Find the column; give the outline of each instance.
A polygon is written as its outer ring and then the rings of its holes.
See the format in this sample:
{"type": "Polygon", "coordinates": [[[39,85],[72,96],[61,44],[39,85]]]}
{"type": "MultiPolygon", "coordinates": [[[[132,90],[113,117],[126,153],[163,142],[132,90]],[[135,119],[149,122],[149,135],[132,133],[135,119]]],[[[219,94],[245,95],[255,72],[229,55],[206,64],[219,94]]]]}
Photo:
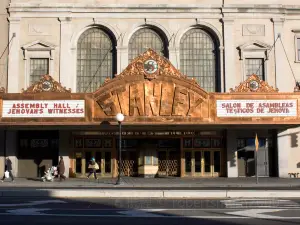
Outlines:
{"type": "Polygon", "coordinates": [[[19,66],[20,62],[19,57],[21,49],[20,48],[20,18],[11,18],[10,16],[9,21],[9,40],[13,39],[12,40],[9,46],[8,67],[8,78],[7,82],[8,82],[7,88],[7,92],[10,93],[19,93],[21,89],[19,82],[19,76],[20,78],[19,70],[19,66]]]}
{"type": "Polygon", "coordinates": [[[284,34],[283,30],[284,22],[284,18],[274,18],[272,19],[274,30],[274,42],[277,38],[279,34],[281,37],[277,41],[274,48],[275,54],[275,70],[276,86],[279,90],[281,92],[290,92],[294,90],[295,84],[294,78],[289,67],[289,63],[286,58],[285,54],[284,49],[280,40],[281,39],[284,44],[284,34]]]}
{"type": "Polygon", "coordinates": [[[0,130],[0,177],[2,177],[4,173],[5,165],[5,136],[4,132],[5,132],[4,130],[0,130]]]}
{"type": "Polygon", "coordinates": [[[13,175],[17,177],[18,175],[18,164],[17,149],[19,142],[19,141],[17,137],[17,131],[10,130],[6,132],[6,156],[10,159],[12,163],[13,175]]]}
{"type": "Polygon", "coordinates": [[[128,65],[129,64],[128,59],[128,47],[117,47],[117,74],[120,74],[128,65]]]}
{"type": "Polygon", "coordinates": [[[290,131],[288,130],[278,130],[277,137],[277,141],[278,167],[278,176],[282,178],[286,178],[290,176],[288,174],[289,172],[289,159],[291,147],[291,143],[290,138],[291,140],[290,131]]]}
{"type": "Polygon", "coordinates": [[[65,174],[63,174],[67,177],[69,177],[70,161],[70,156],[69,158],[70,152],[70,144],[69,144],[71,133],[70,131],[64,131],[60,130],[59,133],[59,157],[62,156],[64,161],[65,167],[65,174]]]}
{"type": "Polygon", "coordinates": [[[184,155],[183,142],[183,138],[181,138],[180,141],[181,142],[180,147],[180,177],[184,177],[185,175],[185,159],[184,155]]]}
{"type": "Polygon", "coordinates": [[[236,132],[238,131],[232,130],[227,130],[226,138],[227,138],[227,177],[238,177],[238,173],[237,156],[237,152],[236,154],[237,146],[237,140],[236,142],[237,137],[236,132]]]}
{"type": "MultiPolygon", "coordinates": [[[[179,57],[179,51],[177,51],[176,52],[176,47],[170,47],[169,50],[169,59],[171,63],[172,63],[174,67],[178,69],[180,68],[179,57]]],[[[178,50],[179,48],[179,47],[177,48],[178,50]]]]}
{"type": "Polygon", "coordinates": [[[224,47],[222,46],[219,47],[220,61],[220,86],[221,92],[226,92],[225,87],[225,82],[224,67],[224,47]]]}
{"type": "Polygon", "coordinates": [[[60,36],[61,43],[60,41],[60,80],[59,82],[68,89],[68,88],[72,88],[72,92],[77,92],[74,88],[74,84],[76,89],[76,82],[74,82],[74,81],[76,74],[76,69],[73,62],[71,47],[72,28],[71,19],[70,17],[64,17],[59,19],[61,25],[60,36]]]}
{"type": "Polygon", "coordinates": [[[118,176],[118,159],[117,161],[118,151],[116,145],[116,138],[113,138],[112,151],[112,163],[113,167],[112,168],[112,177],[114,178],[118,176]]]}
{"type": "Polygon", "coordinates": [[[223,21],[224,45],[224,52],[225,56],[224,61],[225,69],[224,78],[225,76],[224,84],[225,82],[224,88],[225,92],[229,92],[229,88],[233,88],[238,85],[241,81],[237,80],[236,73],[235,61],[236,57],[235,41],[235,37],[234,32],[235,34],[234,25],[234,19],[232,18],[223,18],[222,21],[223,21]]]}

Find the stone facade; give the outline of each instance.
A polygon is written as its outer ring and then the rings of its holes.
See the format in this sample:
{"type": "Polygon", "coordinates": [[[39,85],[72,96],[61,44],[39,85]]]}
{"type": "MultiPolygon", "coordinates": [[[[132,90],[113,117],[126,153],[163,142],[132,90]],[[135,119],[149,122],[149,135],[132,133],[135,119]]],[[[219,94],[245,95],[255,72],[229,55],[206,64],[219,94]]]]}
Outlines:
{"type": "MultiPolygon", "coordinates": [[[[7,9],[9,5],[9,0],[4,0],[0,1],[0,54],[0,92],[7,88],[7,82],[8,60],[8,41],[9,43],[8,36],[9,29],[8,24],[8,14],[7,9]]],[[[0,129],[0,140],[1,138],[0,145],[0,176],[2,176],[4,168],[4,161],[5,147],[4,143],[5,138],[3,130],[0,129]]]]}
{"type": "MultiPolygon", "coordinates": [[[[83,32],[92,27],[102,26],[110,30],[117,40],[117,73],[122,72],[128,64],[128,43],[133,34],[142,27],[149,26],[156,27],[163,32],[169,42],[169,58],[172,64],[180,70],[180,40],[186,32],[195,27],[200,27],[210,32],[219,44],[218,71],[220,78],[221,92],[227,92],[246,79],[246,69],[245,61],[249,58],[259,58],[265,60],[263,68],[266,81],[281,92],[294,92],[295,82],[300,80],[300,59],[298,55],[297,37],[300,37],[300,4],[298,0],[243,0],[241,4],[241,0],[177,0],[172,2],[163,0],[145,0],[142,5],[138,0],[52,0],[51,2],[44,0],[38,2],[29,0],[11,0],[9,8],[10,17],[9,40],[16,34],[11,46],[8,68],[8,93],[18,93],[29,86],[29,76],[30,58],[36,58],[45,57],[50,59],[49,68],[49,74],[64,86],[76,92],[77,43],[80,36],[83,32]]],[[[279,175],[283,177],[289,172],[300,171],[298,164],[300,160],[300,146],[291,144],[291,133],[298,135],[299,129],[282,131],[278,133],[279,165],[279,175]]],[[[227,156],[236,160],[235,142],[232,138],[238,132],[233,130],[229,141],[227,156]]],[[[228,162],[228,177],[237,177],[237,166],[228,162]]]]}

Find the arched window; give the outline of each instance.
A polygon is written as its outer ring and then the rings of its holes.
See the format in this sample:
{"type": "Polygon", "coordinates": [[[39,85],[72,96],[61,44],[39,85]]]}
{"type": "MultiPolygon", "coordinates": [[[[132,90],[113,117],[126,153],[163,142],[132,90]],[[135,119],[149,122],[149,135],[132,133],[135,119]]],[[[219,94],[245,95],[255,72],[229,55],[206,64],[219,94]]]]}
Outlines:
{"type": "Polygon", "coordinates": [[[180,68],[181,72],[191,78],[195,78],[199,85],[204,89],[209,92],[214,92],[219,91],[217,68],[217,45],[213,39],[208,33],[201,29],[196,28],[192,29],[185,33],[180,42],[180,68]]]}
{"type": "Polygon", "coordinates": [[[148,28],[143,28],[136,31],[130,39],[128,49],[129,47],[129,54],[128,58],[130,63],[134,58],[135,58],[146,51],[150,48],[157,52],[158,53],[166,57],[168,57],[168,50],[167,39],[163,33],[147,27],[148,28]]]}
{"type": "Polygon", "coordinates": [[[107,77],[112,78],[116,71],[116,43],[114,37],[108,32],[103,29],[98,28],[94,27],[96,28],[91,28],[84,32],[80,37],[78,41],[77,48],[77,92],[82,93],[89,92],[93,92],[98,89],[100,85],[104,82],[107,77]]]}

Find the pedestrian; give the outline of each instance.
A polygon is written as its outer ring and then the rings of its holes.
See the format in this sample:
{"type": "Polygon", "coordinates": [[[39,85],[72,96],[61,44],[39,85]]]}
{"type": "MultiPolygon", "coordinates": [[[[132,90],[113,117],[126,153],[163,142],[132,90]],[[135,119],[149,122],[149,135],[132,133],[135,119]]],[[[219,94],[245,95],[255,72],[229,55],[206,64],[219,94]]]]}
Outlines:
{"type": "Polygon", "coordinates": [[[88,167],[89,171],[89,173],[87,177],[89,180],[90,175],[93,174],[94,174],[94,178],[97,179],[98,179],[96,173],[96,172],[99,168],[99,165],[96,163],[94,158],[92,158],[90,162],[88,167]]]}
{"type": "MultiPolygon", "coordinates": [[[[5,172],[8,171],[10,177],[12,181],[13,183],[14,181],[14,177],[12,171],[12,163],[10,159],[8,158],[10,157],[7,157],[5,163],[5,172]]],[[[1,180],[2,183],[4,181],[6,177],[5,178],[5,174],[4,175],[2,179],[1,180]]]]}
{"type": "Polygon", "coordinates": [[[65,171],[65,167],[63,158],[64,157],[60,156],[60,162],[59,160],[58,170],[60,178],[60,182],[61,181],[63,180],[61,179],[66,180],[66,177],[64,175],[65,171]]]}

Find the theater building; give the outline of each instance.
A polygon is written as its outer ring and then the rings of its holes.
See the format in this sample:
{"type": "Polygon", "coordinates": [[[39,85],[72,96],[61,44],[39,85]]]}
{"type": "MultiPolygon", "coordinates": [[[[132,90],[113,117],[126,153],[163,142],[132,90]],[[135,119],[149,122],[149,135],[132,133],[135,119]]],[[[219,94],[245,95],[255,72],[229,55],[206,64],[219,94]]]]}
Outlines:
{"type": "Polygon", "coordinates": [[[7,81],[1,90],[0,146],[0,172],[3,172],[4,157],[9,156],[13,163],[14,174],[18,177],[39,177],[48,166],[57,165],[59,156],[63,156],[67,168],[66,175],[72,177],[86,177],[88,160],[94,157],[100,165],[99,176],[116,178],[118,171],[118,125],[114,115],[120,112],[126,116],[122,126],[122,174],[126,176],[233,177],[255,176],[254,141],[256,133],[259,139],[258,160],[258,176],[289,177],[289,173],[300,172],[300,156],[298,143],[299,109],[299,37],[300,5],[296,0],[282,1],[282,5],[274,5],[279,1],[260,0],[258,5],[252,5],[253,1],[220,0],[200,1],[189,0],[165,1],[118,1],[101,1],[55,0],[51,1],[11,0],[8,8],[9,16],[9,47],[7,81]]]}

